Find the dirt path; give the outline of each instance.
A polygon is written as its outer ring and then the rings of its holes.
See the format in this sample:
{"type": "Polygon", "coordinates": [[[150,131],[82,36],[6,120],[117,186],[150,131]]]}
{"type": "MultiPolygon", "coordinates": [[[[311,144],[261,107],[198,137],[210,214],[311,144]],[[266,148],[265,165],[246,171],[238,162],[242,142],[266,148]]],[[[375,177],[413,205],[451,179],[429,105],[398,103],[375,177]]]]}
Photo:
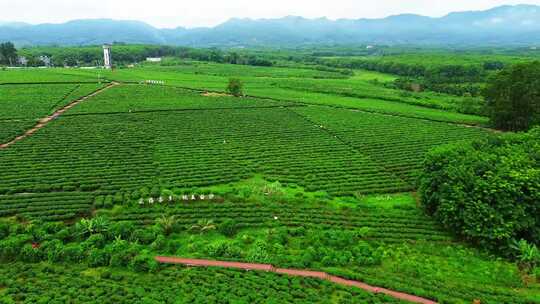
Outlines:
{"type": "Polygon", "coordinates": [[[0,144],[0,149],[4,149],[30,136],[40,129],[46,126],[47,124],[78,104],[92,97],[97,95],[106,90],[114,86],[118,85],[120,84],[116,82],[112,82],[106,86],[90,94],[77,99],[71,102],[67,105],[56,111],[52,114],[39,120],[37,124],[32,128],[28,130],[23,134],[6,143],[0,144]]]}
{"type": "Polygon", "coordinates": [[[330,275],[324,272],[306,270],[292,269],[276,268],[272,265],[268,264],[259,264],[221,261],[217,261],[198,259],[192,259],[169,257],[158,256],[154,258],[160,263],[171,264],[180,264],[188,266],[205,267],[218,267],[261,271],[272,272],[292,276],[316,278],[329,281],[341,285],[351,287],[356,287],[372,293],[381,293],[404,301],[408,301],[412,303],[427,304],[437,304],[437,302],[424,298],[379,287],[369,285],[359,281],[350,280],[335,276],[330,275]]]}

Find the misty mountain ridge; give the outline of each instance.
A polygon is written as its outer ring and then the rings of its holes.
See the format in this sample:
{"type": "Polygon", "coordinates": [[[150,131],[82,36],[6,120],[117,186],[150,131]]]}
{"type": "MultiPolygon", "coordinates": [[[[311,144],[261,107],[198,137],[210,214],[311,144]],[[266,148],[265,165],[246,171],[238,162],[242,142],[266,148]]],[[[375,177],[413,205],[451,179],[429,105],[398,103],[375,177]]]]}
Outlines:
{"type": "Polygon", "coordinates": [[[198,47],[221,46],[286,46],[326,44],[406,44],[429,45],[538,45],[540,41],[540,6],[532,5],[517,5],[515,6],[502,6],[483,11],[471,11],[451,13],[443,17],[429,17],[412,14],[395,15],[380,19],[344,19],[332,20],[325,18],[310,19],[294,16],[272,19],[233,18],[226,22],[214,27],[188,29],[180,27],[173,29],[159,29],[140,21],[125,21],[106,19],[75,20],[60,24],[46,24],[32,25],[18,22],[0,23],[0,41],[12,41],[20,46],[33,45],[91,45],[114,42],[181,45],[198,47]]]}

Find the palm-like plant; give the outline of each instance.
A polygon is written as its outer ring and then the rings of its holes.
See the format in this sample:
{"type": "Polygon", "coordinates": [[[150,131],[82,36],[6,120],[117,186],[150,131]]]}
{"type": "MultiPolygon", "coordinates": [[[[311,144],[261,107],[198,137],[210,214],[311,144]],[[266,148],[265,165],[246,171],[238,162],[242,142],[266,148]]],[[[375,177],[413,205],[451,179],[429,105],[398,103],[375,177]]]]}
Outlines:
{"type": "Polygon", "coordinates": [[[189,230],[192,231],[197,231],[202,234],[216,229],[216,227],[213,220],[206,220],[202,219],[198,221],[197,224],[192,225],[189,230]]]}
{"type": "Polygon", "coordinates": [[[518,261],[520,268],[528,271],[529,270],[540,264],[540,251],[537,246],[526,241],[522,239],[522,240],[518,241],[514,241],[512,245],[511,243],[511,248],[515,250],[518,261]]]}
{"type": "Polygon", "coordinates": [[[102,217],[95,217],[97,218],[87,219],[83,219],[76,224],[76,228],[79,233],[79,235],[85,235],[83,236],[89,235],[106,232],[108,230],[109,222],[106,218],[102,217]]]}
{"type": "Polygon", "coordinates": [[[160,218],[156,219],[156,224],[161,227],[165,235],[169,235],[173,230],[177,222],[176,216],[173,215],[171,216],[162,215],[160,218]]]}

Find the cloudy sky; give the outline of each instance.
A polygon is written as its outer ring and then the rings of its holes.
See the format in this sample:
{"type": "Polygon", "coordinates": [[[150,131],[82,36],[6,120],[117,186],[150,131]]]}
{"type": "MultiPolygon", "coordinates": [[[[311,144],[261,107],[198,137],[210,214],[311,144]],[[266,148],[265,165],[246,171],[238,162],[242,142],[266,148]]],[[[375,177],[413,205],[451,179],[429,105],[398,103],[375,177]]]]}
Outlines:
{"type": "Polygon", "coordinates": [[[45,0],[0,0],[0,21],[21,21],[31,23],[59,23],[74,19],[105,18],[137,20],[144,21],[155,26],[170,28],[180,26],[188,27],[207,26],[214,26],[232,17],[271,18],[295,15],[313,18],[326,16],[331,19],[346,18],[377,18],[400,13],[413,13],[431,16],[442,16],[452,11],[475,10],[481,10],[504,4],[540,4],[540,0],[529,1],[525,0],[451,0],[378,0],[374,1],[350,0],[196,0],[185,1],[181,0],[45,0]]]}

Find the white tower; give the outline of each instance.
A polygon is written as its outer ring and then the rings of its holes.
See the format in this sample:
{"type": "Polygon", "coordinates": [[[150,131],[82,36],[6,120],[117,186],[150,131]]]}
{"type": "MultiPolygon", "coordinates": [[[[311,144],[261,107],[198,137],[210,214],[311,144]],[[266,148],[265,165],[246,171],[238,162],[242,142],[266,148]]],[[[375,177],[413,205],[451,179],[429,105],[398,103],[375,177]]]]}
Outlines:
{"type": "Polygon", "coordinates": [[[106,69],[110,69],[112,68],[111,53],[111,45],[105,44],[104,46],[103,44],[104,58],[104,66],[106,69]]]}

